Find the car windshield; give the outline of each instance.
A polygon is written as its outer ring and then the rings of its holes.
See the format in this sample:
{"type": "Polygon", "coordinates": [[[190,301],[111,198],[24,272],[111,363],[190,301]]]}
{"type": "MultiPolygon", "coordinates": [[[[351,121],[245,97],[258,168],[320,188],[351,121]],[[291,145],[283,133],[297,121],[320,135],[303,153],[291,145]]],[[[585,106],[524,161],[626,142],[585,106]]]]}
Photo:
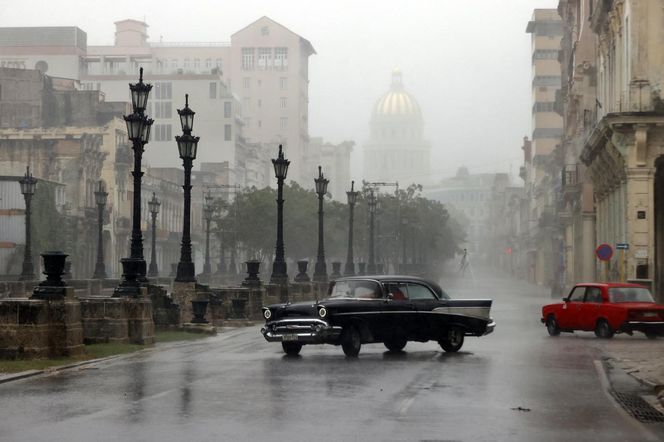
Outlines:
{"type": "Polygon", "coordinates": [[[380,287],[375,281],[363,280],[348,280],[346,281],[336,281],[331,284],[329,292],[330,298],[358,298],[369,299],[382,297],[380,287]]]}
{"type": "Polygon", "coordinates": [[[618,288],[609,288],[608,292],[609,294],[610,302],[616,303],[635,302],[655,302],[650,292],[647,288],[629,287],[620,287],[618,288]]]}

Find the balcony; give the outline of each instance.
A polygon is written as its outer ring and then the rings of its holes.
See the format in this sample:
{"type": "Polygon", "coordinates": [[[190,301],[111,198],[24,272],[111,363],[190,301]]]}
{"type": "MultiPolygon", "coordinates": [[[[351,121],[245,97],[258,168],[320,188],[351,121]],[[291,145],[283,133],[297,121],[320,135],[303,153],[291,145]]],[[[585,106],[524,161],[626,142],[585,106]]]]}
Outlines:
{"type": "Polygon", "coordinates": [[[580,193],[581,187],[581,178],[579,164],[566,164],[561,171],[561,184],[562,196],[565,201],[569,198],[576,197],[580,193]]]}

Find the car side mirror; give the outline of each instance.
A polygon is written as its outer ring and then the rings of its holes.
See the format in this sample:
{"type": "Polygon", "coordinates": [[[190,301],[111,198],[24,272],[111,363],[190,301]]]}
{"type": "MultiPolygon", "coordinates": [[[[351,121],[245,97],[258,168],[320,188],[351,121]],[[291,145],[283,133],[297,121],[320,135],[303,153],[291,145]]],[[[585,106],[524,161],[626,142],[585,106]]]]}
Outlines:
{"type": "Polygon", "coordinates": [[[569,298],[568,297],[564,297],[562,298],[563,302],[568,302],[569,300],[569,298]]]}

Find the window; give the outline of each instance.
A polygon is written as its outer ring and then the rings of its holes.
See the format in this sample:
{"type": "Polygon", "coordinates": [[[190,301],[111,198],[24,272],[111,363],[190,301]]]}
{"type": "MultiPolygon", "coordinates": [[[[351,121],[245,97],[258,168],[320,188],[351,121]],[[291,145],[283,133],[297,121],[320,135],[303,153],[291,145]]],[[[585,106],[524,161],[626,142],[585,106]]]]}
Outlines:
{"type": "Polygon", "coordinates": [[[356,281],[352,280],[344,281],[333,282],[330,286],[328,293],[331,298],[380,298],[382,294],[380,286],[376,282],[360,280],[356,281]]]}
{"type": "Polygon", "coordinates": [[[193,65],[194,69],[198,70],[199,68],[200,70],[200,59],[196,58],[195,60],[194,58],[193,65]]]}
{"type": "Polygon", "coordinates": [[[225,103],[224,101],[224,118],[231,118],[232,107],[232,103],[230,101],[226,101],[225,103]]]}
{"type": "Polygon", "coordinates": [[[253,70],[254,68],[254,48],[242,48],[241,52],[242,54],[242,70],[253,70]]]}
{"type": "Polygon", "coordinates": [[[408,284],[408,295],[411,300],[416,299],[428,299],[432,300],[436,298],[432,292],[426,287],[422,285],[416,284],[408,284]]]}
{"type": "Polygon", "coordinates": [[[272,56],[272,52],[271,48],[258,48],[258,69],[263,70],[270,69],[272,62],[271,58],[272,56]]]}
{"type": "Polygon", "coordinates": [[[598,287],[587,287],[586,289],[586,293],[585,302],[590,303],[601,303],[602,301],[602,292],[600,288],[598,287]]]}
{"type": "Polygon", "coordinates": [[[251,78],[247,77],[243,78],[243,86],[245,89],[249,89],[251,84],[251,78]]]}
{"type": "Polygon", "coordinates": [[[155,141],[170,141],[172,138],[172,130],[170,124],[155,124],[153,129],[154,133],[154,137],[155,141]]]}
{"type": "Polygon", "coordinates": [[[259,99],[257,101],[257,107],[261,108],[262,106],[262,101],[263,100],[259,99]]]}
{"type": "Polygon", "coordinates": [[[584,297],[585,291],[585,287],[575,287],[568,297],[569,301],[574,302],[582,302],[584,297]]]}
{"type": "Polygon", "coordinates": [[[288,78],[284,77],[279,78],[280,90],[287,90],[288,86],[288,78]]]}
{"type": "Polygon", "coordinates": [[[211,69],[212,65],[212,60],[209,58],[205,60],[205,68],[207,69],[211,69]]]}
{"type": "Polygon", "coordinates": [[[172,99],[172,83],[168,82],[156,82],[154,86],[155,90],[155,99],[161,99],[168,100],[172,99]]]}
{"type": "Polygon", "coordinates": [[[391,295],[393,300],[398,301],[403,301],[408,300],[408,291],[406,283],[390,283],[386,285],[388,296],[391,295]]]}
{"type": "Polygon", "coordinates": [[[209,98],[215,99],[216,97],[217,99],[217,84],[216,82],[213,82],[209,83],[209,98]]]}
{"type": "Polygon", "coordinates": [[[285,97],[281,97],[280,100],[280,108],[282,109],[286,109],[287,107],[287,98],[285,97]]]}
{"type": "Polygon", "coordinates": [[[230,124],[226,124],[224,127],[224,140],[226,141],[230,141],[232,138],[232,131],[231,126],[230,124]]]}
{"type": "Polygon", "coordinates": [[[275,69],[286,69],[288,65],[288,48],[284,47],[276,47],[275,50],[274,59],[274,63],[275,69]]]}
{"type": "Polygon", "coordinates": [[[190,61],[187,57],[186,59],[185,57],[183,66],[186,70],[187,69],[190,67],[190,61]]]}
{"type": "Polygon", "coordinates": [[[533,104],[532,113],[539,112],[554,112],[555,110],[555,102],[537,102],[533,104]]]}
{"type": "Polygon", "coordinates": [[[248,112],[250,109],[250,98],[248,97],[244,97],[243,100],[243,110],[244,112],[248,112]]]}
{"type": "Polygon", "coordinates": [[[262,121],[260,120],[258,120],[257,125],[260,129],[262,126],[262,121]]]}
{"type": "Polygon", "coordinates": [[[178,68],[178,60],[176,59],[172,59],[171,62],[171,67],[175,69],[176,68],[178,68]]]}
{"type": "Polygon", "coordinates": [[[286,129],[288,126],[288,118],[284,117],[283,116],[280,120],[280,125],[281,129],[286,129]]]}
{"type": "Polygon", "coordinates": [[[162,102],[155,102],[155,118],[163,118],[168,119],[172,118],[172,102],[168,101],[162,102]]]}

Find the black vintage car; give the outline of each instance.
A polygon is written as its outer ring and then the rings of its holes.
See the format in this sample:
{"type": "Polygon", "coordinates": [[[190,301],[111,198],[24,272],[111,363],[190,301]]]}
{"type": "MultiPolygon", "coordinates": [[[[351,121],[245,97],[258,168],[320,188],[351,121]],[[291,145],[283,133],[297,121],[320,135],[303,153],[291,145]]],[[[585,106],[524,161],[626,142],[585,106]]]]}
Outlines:
{"type": "Polygon", "coordinates": [[[453,300],[434,282],[420,278],[407,276],[370,276],[345,277],[330,283],[328,296],[325,300],[297,303],[276,304],[262,308],[266,322],[261,331],[268,342],[281,342],[284,352],[290,355],[297,355],[305,344],[325,344],[341,345],[346,356],[357,356],[363,343],[382,343],[391,351],[401,351],[409,341],[425,342],[434,339],[446,352],[456,352],[463,346],[465,336],[482,336],[492,332],[496,324],[490,317],[491,300],[453,300]]]}

